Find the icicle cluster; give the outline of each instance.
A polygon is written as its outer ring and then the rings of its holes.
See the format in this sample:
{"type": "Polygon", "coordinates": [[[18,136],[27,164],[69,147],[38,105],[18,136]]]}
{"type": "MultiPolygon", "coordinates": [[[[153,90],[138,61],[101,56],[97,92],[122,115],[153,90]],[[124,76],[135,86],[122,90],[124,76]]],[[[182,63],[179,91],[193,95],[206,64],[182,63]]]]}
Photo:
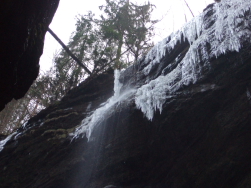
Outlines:
{"type": "Polygon", "coordinates": [[[244,18],[245,12],[250,11],[251,3],[250,1],[242,0],[222,0],[222,2],[214,4],[213,8],[215,13],[213,17],[207,20],[205,15],[209,12],[203,12],[200,16],[196,17],[190,22],[183,26],[182,29],[173,34],[159,43],[146,55],[145,62],[149,64],[144,69],[145,76],[149,73],[155,63],[159,63],[166,53],[172,50],[179,41],[184,40],[188,40],[190,47],[184,58],[174,70],[165,76],[160,76],[154,80],[138,89],[136,94],[135,101],[137,108],[141,109],[148,119],[152,120],[155,111],[158,109],[162,112],[162,107],[167,98],[178,89],[182,86],[194,83],[201,78],[201,74],[202,70],[210,69],[210,63],[207,61],[212,57],[216,57],[229,51],[236,51],[238,52],[241,47],[241,40],[250,40],[251,33],[250,30],[250,20],[244,18]],[[209,26],[212,21],[213,25],[209,26]],[[211,46],[209,50],[207,46],[211,46]]]}

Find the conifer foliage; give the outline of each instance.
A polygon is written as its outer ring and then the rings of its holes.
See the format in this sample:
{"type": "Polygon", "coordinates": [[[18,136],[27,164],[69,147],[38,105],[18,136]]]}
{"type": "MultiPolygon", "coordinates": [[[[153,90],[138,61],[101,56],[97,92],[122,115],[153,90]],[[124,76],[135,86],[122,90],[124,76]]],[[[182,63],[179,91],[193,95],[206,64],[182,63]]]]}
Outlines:
{"type": "MultiPolygon", "coordinates": [[[[142,5],[137,5],[128,1],[120,0],[106,0],[106,5],[98,6],[102,12],[102,15],[97,19],[91,11],[85,15],[79,16],[76,25],[76,30],[73,34],[69,43],[68,47],[79,59],[82,62],[95,74],[99,72],[102,72],[110,67],[120,69],[132,64],[152,47],[151,40],[153,36],[154,24],[158,22],[157,20],[151,20],[151,14],[155,6],[149,3],[142,5]]],[[[67,70],[74,68],[74,62],[66,52],[63,49],[62,51],[55,61],[56,67],[68,67],[67,70]]],[[[82,76],[86,73],[83,69],[81,72],[82,76]]],[[[72,74],[71,70],[68,74],[72,74]]],[[[62,71],[59,68],[58,71],[62,71]]]]}

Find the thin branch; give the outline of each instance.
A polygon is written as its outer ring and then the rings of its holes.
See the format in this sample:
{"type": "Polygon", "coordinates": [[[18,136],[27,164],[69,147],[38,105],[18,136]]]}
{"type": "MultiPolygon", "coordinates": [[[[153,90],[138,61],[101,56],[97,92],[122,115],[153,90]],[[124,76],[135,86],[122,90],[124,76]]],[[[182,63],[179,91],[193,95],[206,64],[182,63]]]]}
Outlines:
{"type": "Polygon", "coordinates": [[[59,43],[68,54],[75,60],[77,64],[81,67],[90,75],[92,74],[90,70],[74,55],[69,49],[58,37],[50,28],[48,28],[48,32],[55,38],[55,41],[56,39],[59,43]]]}
{"type": "Polygon", "coordinates": [[[190,7],[186,1],[187,0],[184,0],[185,3],[192,15],[194,18],[194,15],[191,9],[190,8],[190,7]]]}

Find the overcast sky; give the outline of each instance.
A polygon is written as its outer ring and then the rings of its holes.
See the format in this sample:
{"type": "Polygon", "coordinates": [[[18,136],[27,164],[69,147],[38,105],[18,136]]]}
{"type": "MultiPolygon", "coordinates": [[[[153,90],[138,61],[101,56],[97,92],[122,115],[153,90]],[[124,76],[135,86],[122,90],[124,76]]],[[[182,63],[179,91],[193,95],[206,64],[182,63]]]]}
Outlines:
{"type": "MultiPolygon", "coordinates": [[[[105,0],[60,0],[60,3],[56,13],[50,26],[50,27],[66,45],[70,38],[71,34],[75,29],[76,16],[80,14],[84,14],[90,10],[98,16],[101,14],[98,8],[98,6],[105,4],[105,0]]],[[[188,20],[192,18],[192,16],[184,2],[184,0],[150,0],[156,7],[153,13],[153,17],[159,19],[165,16],[163,20],[157,25],[156,36],[155,41],[158,41],[167,36],[172,32],[180,28],[185,22],[185,13],[188,20]]],[[[45,71],[49,69],[52,64],[54,54],[58,52],[62,47],[53,39],[47,31],[45,41],[44,52],[40,59],[40,63],[41,71],[45,71]]],[[[213,0],[186,0],[194,14],[197,15],[202,12],[205,7],[209,4],[213,2],[213,0]]],[[[138,4],[146,2],[146,0],[130,0],[133,2],[137,2],[138,4]]]]}

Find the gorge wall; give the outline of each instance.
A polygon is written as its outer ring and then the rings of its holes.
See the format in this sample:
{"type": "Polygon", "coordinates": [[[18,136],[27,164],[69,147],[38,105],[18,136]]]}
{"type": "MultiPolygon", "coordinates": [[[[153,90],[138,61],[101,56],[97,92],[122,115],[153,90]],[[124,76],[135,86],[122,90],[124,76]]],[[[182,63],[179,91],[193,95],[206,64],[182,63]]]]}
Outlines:
{"type": "Polygon", "coordinates": [[[0,8],[0,50],[0,112],[4,107],[5,105],[13,99],[19,99],[24,96],[37,76],[39,71],[39,59],[43,51],[44,36],[58,6],[59,0],[27,0],[23,1],[15,0],[2,0],[0,8]]]}
{"type": "Polygon", "coordinates": [[[58,103],[53,105],[42,111],[21,128],[0,142],[0,187],[73,188],[159,188],[196,187],[200,188],[225,187],[247,188],[251,186],[251,114],[251,18],[251,2],[232,0],[221,1],[223,2],[210,5],[205,9],[202,15],[194,19],[180,30],[160,42],[144,57],[136,64],[121,72],[115,71],[115,78],[112,70],[93,78],[88,78],[76,88],[72,90],[58,103]]]}

